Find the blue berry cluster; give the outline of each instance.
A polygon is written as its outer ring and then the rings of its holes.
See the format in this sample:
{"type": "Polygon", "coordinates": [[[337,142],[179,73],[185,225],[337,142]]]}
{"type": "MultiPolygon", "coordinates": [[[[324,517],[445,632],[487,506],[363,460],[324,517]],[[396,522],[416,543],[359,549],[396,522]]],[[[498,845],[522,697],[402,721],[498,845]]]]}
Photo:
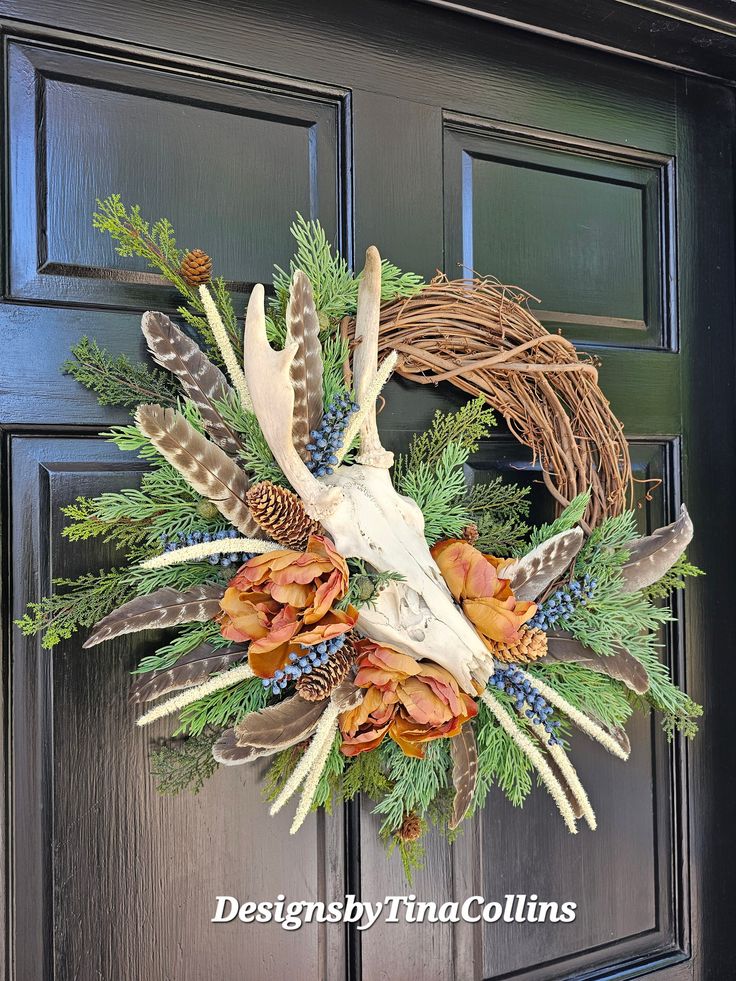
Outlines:
{"type": "Polygon", "coordinates": [[[334,638],[314,645],[300,645],[302,653],[292,652],[289,656],[290,663],[285,666],[283,670],[277,670],[271,678],[262,679],[263,686],[274,694],[278,694],[291,682],[295,681],[303,674],[309,674],[316,668],[327,663],[331,655],[340,650],[345,644],[347,637],[347,632],[334,638]]]}
{"type": "Polygon", "coordinates": [[[545,732],[549,734],[548,745],[561,745],[562,743],[555,730],[560,726],[560,722],[551,718],[554,710],[519,669],[516,664],[510,664],[502,668],[498,667],[487,683],[499,690],[505,692],[515,700],[517,710],[524,713],[535,725],[543,725],[545,732]]]}
{"type": "MultiPolygon", "coordinates": [[[[170,540],[163,534],[160,538],[165,553],[184,547],[206,542],[225,540],[240,537],[235,528],[212,533],[196,531],[186,534],[181,534],[170,540]]],[[[233,565],[240,565],[252,558],[255,553],[227,552],[224,548],[222,553],[217,553],[206,557],[210,564],[226,567],[233,565]]]]}
{"type": "Polygon", "coordinates": [[[597,585],[596,580],[586,573],[581,581],[572,581],[566,588],[558,590],[539,606],[535,616],[526,624],[527,628],[538,628],[546,631],[555,627],[560,623],[564,625],[570,618],[576,606],[581,605],[586,605],[593,595],[597,585]]]}
{"type": "Polygon", "coordinates": [[[315,476],[319,477],[332,474],[334,466],[338,464],[337,453],[342,445],[345,430],[349,419],[359,408],[348,393],[339,393],[333,397],[323,416],[320,428],[309,433],[312,441],[305,446],[311,457],[307,462],[307,467],[315,476]]]}

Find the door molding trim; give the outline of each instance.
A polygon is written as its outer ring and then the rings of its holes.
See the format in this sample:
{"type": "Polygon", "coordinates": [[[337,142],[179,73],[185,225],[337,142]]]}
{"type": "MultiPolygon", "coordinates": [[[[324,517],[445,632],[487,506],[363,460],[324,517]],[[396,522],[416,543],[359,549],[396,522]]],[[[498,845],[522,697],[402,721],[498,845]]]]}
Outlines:
{"type": "Polygon", "coordinates": [[[450,11],[563,41],[645,62],[662,68],[700,75],[736,85],[736,18],[721,16],[723,5],[716,0],[702,0],[699,10],[666,0],[585,0],[571,5],[551,5],[542,0],[413,0],[450,11]]]}

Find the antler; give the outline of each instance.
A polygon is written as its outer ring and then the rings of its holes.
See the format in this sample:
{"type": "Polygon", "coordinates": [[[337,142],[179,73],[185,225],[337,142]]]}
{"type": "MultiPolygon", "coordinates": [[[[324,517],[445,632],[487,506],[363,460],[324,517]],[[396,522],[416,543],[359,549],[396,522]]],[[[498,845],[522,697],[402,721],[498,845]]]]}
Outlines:
{"type": "Polygon", "coordinates": [[[290,344],[281,351],[275,351],[267,340],[263,285],[257,284],[253,289],[247,308],[244,342],[245,375],[254,410],[265,438],[282,471],[301,498],[310,517],[320,521],[332,512],[341,499],[340,490],[323,486],[309,471],[294,446],[292,431],[294,410],[294,394],[290,374],[291,365],[298,348],[298,343],[290,344]]]}
{"type": "Polygon", "coordinates": [[[366,253],[365,265],[359,288],[356,321],[356,347],[354,357],[354,374],[356,399],[362,411],[360,455],[356,458],[358,463],[379,468],[389,469],[393,465],[394,454],[382,447],[377,427],[375,400],[371,391],[377,375],[377,363],[381,293],[381,258],[376,246],[370,246],[366,253]]]}

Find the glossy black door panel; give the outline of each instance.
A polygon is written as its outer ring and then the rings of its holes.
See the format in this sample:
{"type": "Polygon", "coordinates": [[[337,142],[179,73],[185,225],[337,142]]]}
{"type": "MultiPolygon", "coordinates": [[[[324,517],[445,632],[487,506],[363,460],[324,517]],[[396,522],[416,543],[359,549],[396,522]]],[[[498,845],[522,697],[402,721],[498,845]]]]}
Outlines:
{"type": "MultiPolygon", "coordinates": [[[[665,979],[719,981],[733,975],[728,884],[736,873],[725,835],[736,819],[728,706],[736,671],[723,646],[733,593],[734,355],[733,95],[723,86],[417,3],[262,0],[239,5],[205,0],[187,12],[170,1],[4,0],[0,5],[4,42],[3,299],[1,304],[0,423],[3,430],[3,591],[6,622],[49,588],[51,576],[72,576],[115,560],[92,543],[62,544],[58,506],[76,496],[134,481],[139,467],[96,436],[126,413],[103,407],[60,371],[70,345],[86,333],[111,350],[143,356],[138,317],[145,308],[176,309],[175,293],[136,261],[120,258],[90,223],[95,198],[116,190],[150,216],[171,218],[182,245],[204,247],[233,287],[240,315],[253,282],[270,280],[272,263],[288,261],[293,213],[316,216],[356,266],[372,241],[397,264],[431,277],[438,268],[455,277],[465,266],[534,292],[542,321],[596,354],[603,386],[632,443],[642,529],[670,520],[685,497],[699,532],[691,555],[710,575],[694,584],[661,644],[678,680],[706,705],[705,729],[694,745],[668,744],[655,721],[640,717],[632,726],[633,757],[626,766],[578,737],[574,755],[598,813],[600,830],[568,837],[542,790],[517,812],[497,792],[452,848],[434,835],[412,890],[422,900],[525,893],[578,903],[578,919],[570,925],[377,924],[369,931],[307,925],[297,932],[210,923],[215,894],[326,900],[352,890],[371,900],[408,892],[397,859],[386,859],[368,804],[312,819],[296,840],[266,815],[255,770],[220,772],[197,798],[159,799],[148,771],[148,743],[124,697],[143,638],[84,653],[74,638],[49,655],[8,625],[4,638],[10,804],[8,975],[17,981],[171,979],[351,978],[441,981],[635,977],[656,968],[665,979]]],[[[463,404],[457,389],[389,384],[380,427],[397,450],[440,409],[463,404]]],[[[499,473],[532,485],[535,518],[548,515],[550,504],[532,460],[501,426],[472,459],[467,476],[480,481],[499,473]]]]}

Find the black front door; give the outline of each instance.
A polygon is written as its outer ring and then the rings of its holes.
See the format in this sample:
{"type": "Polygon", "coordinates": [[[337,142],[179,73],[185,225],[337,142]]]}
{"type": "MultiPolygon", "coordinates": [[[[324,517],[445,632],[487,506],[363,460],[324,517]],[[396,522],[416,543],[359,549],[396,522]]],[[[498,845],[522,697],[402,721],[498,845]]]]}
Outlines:
{"type": "MultiPolygon", "coordinates": [[[[374,243],[397,264],[430,277],[439,266],[452,276],[467,268],[525,287],[540,298],[540,318],[601,358],[601,382],[632,443],[637,478],[663,481],[641,513],[643,527],[667,521],[686,498],[698,532],[692,556],[709,574],[694,585],[662,652],[679,680],[706,709],[703,730],[693,745],[668,744],[656,723],[640,717],[632,728],[633,757],[626,767],[578,739],[574,752],[600,818],[599,831],[568,837],[545,794],[535,794],[521,812],[497,794],[452,849],[435,839],[411,892],[434,901],[521,892],[578,904],[572,925],[379,924],[361,934],[339,927],[213,926],[215,897],[325,899],[355,892],[370,900],[408,892],[398,861],[386,859],[368,806],[311,818],[297,839],[288,835],[288,816],[267,817],[255,767],[219,772],[197,797],[159,798],[148,770],[149,743],[126,700],[128,677],[144,646],[136,637],[83,653],[75,636],[51,654],[10,627],[5,631],[8,735],[8,972],[16,981],[307,978],[422,979],[635,977],[658,967],[665,978],[726,979],[734,975],[729,933],[733,816],[729,690],[735,679],[729,643],[733,544],[733,97],[729,88],[418,4],[368,0],[362,4],[135,0],[119,5],[53,0],[3,0],[5,120],[4,300],[1,307],[0,422],[3,428],[4,607],[8,622],[60,578],[102,568],[115,559],[96,544],[61,540],[60,505],[135,480],[140,467],[97,435],[125,414],[103,408],[59,369],[80,335],[94,336],[109,350],[141,355],[140,313],[176,306],[172,293],[134,261],[120,259],[90,224],[95,198],[115,191],[149,215],[170,217],[181,242],[205,248],[242,295],[288,259],[294,212],[318,217],[348,257],[374,243]]],[[[394,381],[381,419],[386,435],[398,441],[460,395],[450,388],[415,389],[394,381]]],[[[477,475],[528,468],[528,457],[501,431],[472,461],[477,475]]]]}

